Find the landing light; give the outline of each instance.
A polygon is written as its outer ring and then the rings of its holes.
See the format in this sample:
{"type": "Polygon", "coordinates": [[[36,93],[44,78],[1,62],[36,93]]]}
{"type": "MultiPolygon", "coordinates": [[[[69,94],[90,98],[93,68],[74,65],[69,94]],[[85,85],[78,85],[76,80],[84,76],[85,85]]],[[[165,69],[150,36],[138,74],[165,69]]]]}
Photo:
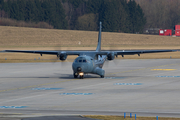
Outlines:
{"type": "Polygon", "coordinates": [[[80,76],[83,76],[85,74],[83,73],[79,73],[80,76]]]}

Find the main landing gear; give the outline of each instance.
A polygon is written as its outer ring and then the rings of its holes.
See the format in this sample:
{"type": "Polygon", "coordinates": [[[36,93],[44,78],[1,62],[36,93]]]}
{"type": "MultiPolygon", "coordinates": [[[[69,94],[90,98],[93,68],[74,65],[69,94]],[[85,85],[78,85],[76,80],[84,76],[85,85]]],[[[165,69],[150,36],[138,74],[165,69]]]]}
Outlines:
{"type": "Polygon", "coordinates": [[[104,75],[101,75],[101,78],[104,78],[104,75]]]}

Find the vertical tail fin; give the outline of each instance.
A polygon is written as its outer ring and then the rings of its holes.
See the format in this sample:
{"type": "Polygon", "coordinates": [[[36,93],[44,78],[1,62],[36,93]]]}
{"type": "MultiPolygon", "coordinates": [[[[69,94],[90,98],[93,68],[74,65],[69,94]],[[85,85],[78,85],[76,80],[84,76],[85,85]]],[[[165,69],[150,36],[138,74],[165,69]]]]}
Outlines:
{"type": "Polygon", "coordinates": [[[100,22],[99,31],[98,40],[98,44],[96,50],[97,51],[101,51],[101,34],[102,22],[100,22]]]}

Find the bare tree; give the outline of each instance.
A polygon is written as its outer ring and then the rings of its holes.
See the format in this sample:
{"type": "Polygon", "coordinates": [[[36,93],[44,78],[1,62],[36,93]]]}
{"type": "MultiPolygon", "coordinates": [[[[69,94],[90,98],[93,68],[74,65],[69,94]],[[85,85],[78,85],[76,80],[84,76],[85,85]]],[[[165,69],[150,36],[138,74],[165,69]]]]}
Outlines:
{"type": "Polygon", "coordinates": [[[179,11],[180,13],[180,6],[179,8],[180,2],[179,0],[136,0],[136,1],[142,8],[144,12],[147,19],[147,22],[146,27],[161,28],[173,28],[174,25],[180,23],[180,16],[179,11]]]}

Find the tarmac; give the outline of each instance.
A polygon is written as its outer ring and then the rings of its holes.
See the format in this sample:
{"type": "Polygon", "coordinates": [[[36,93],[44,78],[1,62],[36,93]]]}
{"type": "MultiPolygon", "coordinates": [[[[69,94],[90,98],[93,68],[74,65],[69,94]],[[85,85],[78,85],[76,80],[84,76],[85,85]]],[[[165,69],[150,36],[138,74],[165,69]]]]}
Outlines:
{"type": "Polygon", "coordinates": [[[130,113],[137,116],[166,117],[175,117],[180,118],[180,95],[179,97],[180,89],[180,59],[123,59],[119,60],[115,60],[110,62],[106,62],[103,68],[105,71],[105,78],[99,78],[101,76],[89,74],[84,76],[84,79],[73,79],[72,62],[40,63],[0,63],[0,120],[5,120],[9,119],[14,120],[34,120],[38,119],[46,120],[50,119],[55,120],[61,119],[68,120],[91,120],[81,116],[86,115],[116,115],[123,116],[125,112],[128,117],[130,113]]]}

